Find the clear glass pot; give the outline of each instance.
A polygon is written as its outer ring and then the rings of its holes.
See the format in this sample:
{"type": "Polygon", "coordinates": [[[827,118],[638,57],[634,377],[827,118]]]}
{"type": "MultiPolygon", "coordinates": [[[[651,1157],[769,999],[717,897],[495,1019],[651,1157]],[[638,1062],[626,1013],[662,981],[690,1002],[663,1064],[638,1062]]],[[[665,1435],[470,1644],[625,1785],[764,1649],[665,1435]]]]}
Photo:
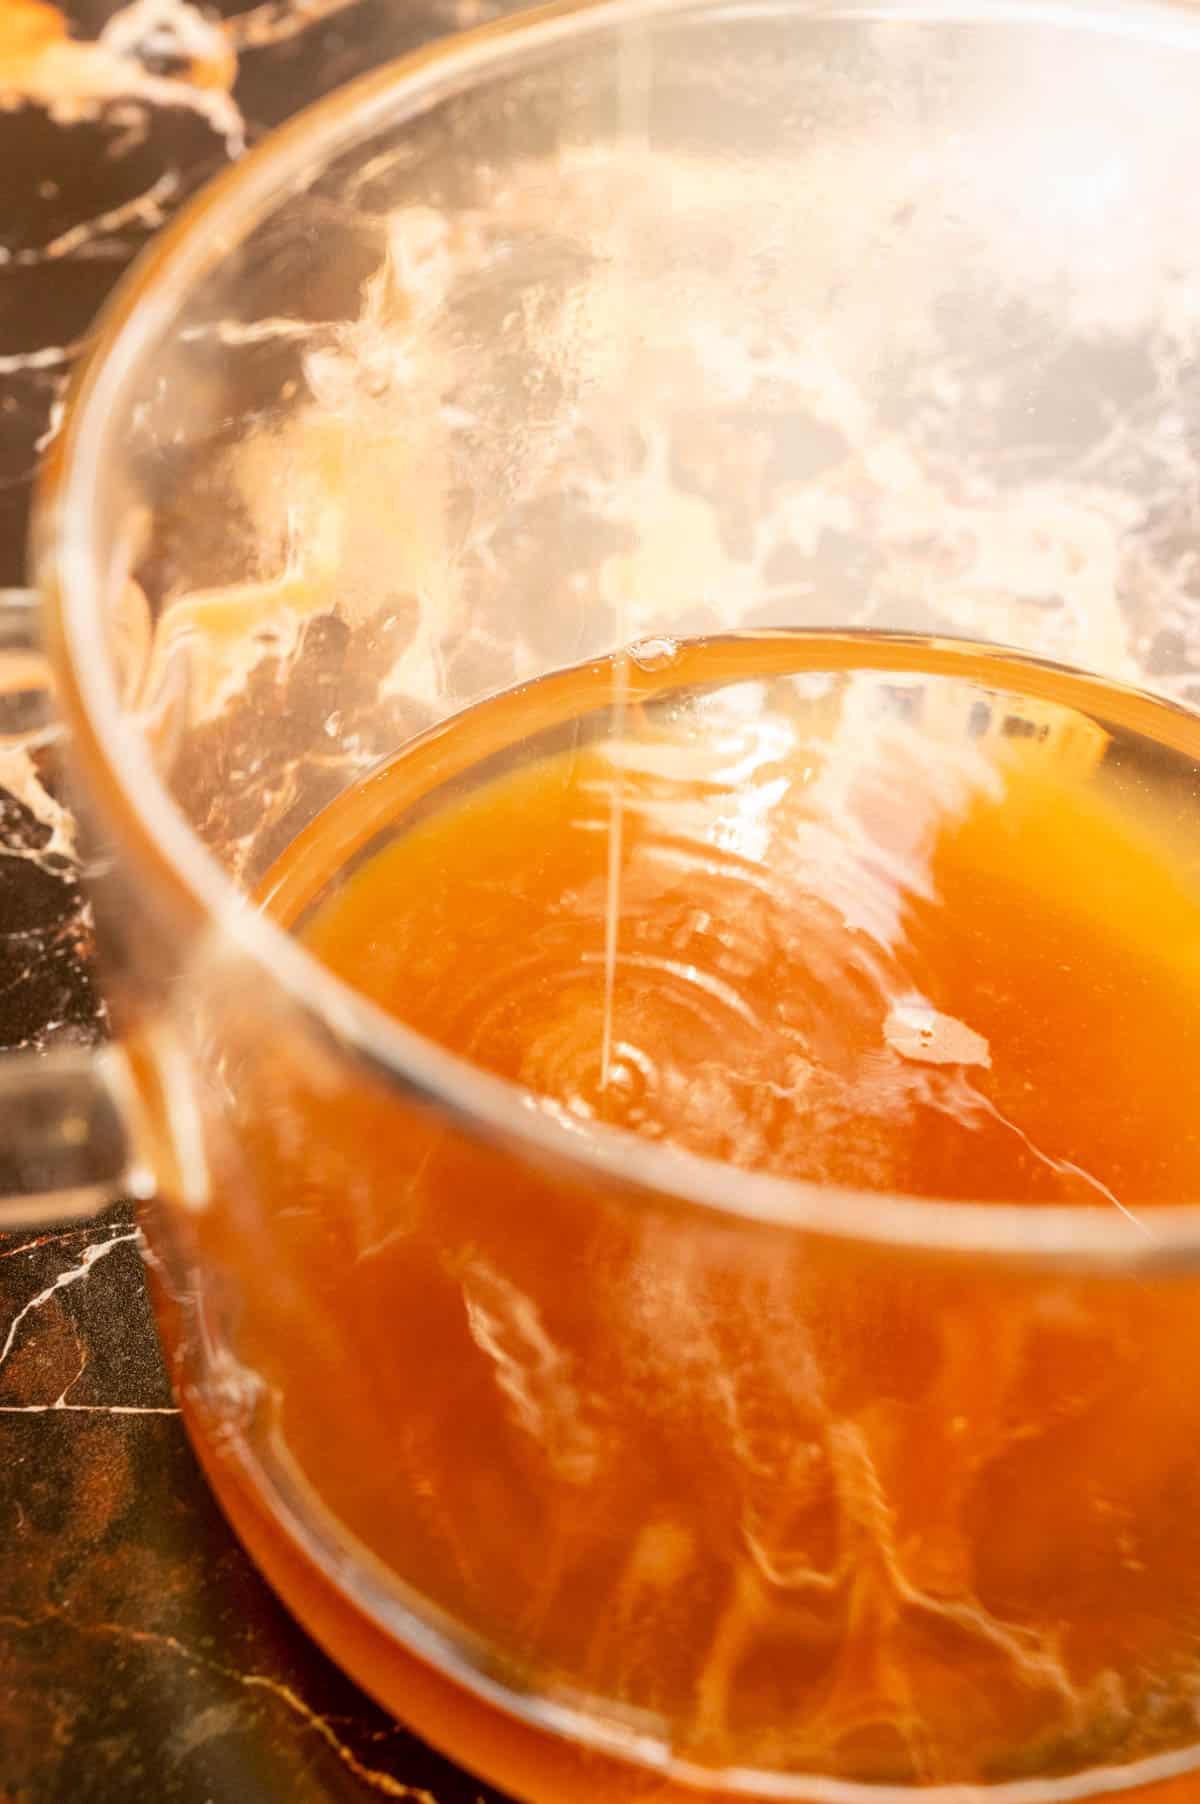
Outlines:
{"type": "MultiPolygon", "coordinates": [[[[109,309],[43,474],[33,545],[48,654],[80,797],[119,1050],[8,1070],[9,1220],[139,1192],[162,1331],[199,1453],[248,1545],[296,1612],[354,1675],[437,1744],[537,1804],[675,1794],[821,1801],[986,1794],[1041,1804],[1140,1785],[1191,1800],[1200,1752],[1200,1199],[1181,1195],[1145,1235],[1116,1213],[845,1194],[742,1174],[611,1133],[588,1141],[370,1007],[257,910],[257,885],[321,807],[416,733],[489,692],[642,638],[772,627],[934,634],[1002,644],[1109,678],[1133,719],[1142,687],[1173,700],[1180,743],[1192,744],[1200,655],[1195,528],[1200,407],[1200,21],[1154,6],[606,1],[541,9],[386,68],[290,124],[202,197],[152,249],[109,309]],[[1075,1376],[1121,1349],[1120,1443],[1074,1424],[999,1462],[999,1440],[1021,1445],[1022,1373],[1030,1362],[1075,1376]],[[411,1332],[395,1269],[370,1310],[339,1309],[339,1278],[386,1242],[417,1246],[448,1294],[436,1345],[411,1332]],[[449,1450],[456,1382],[477,1382],[467,1286],[505,1360],[488,1447],[449,1450]],[[695,1462],[694,1509],[667,1517],[616,1419],[695,1462]],[[863,1321],[927,1349],[900,1395],[865,1390],[855,1342],[863,1321]],[[1128,1571],[1099,1665],[1077,1658],[1096,1565],[1128,1571]],[[971,1498],[986,1483],[1008,1486],[1013,1534],[980,1546],[971,1498]],[[594,1567],[568,1634],[544,1608],[584,1543],[594,1567]],[[1009,1380],[963,1415],[972,1361],[1008,1334],[1009,1380]],[[941,1473],[935,1535],[914,1542],[906,1472],[941,1473]],[[1137,1543],[1139,1511],[1170,1488],[1171,1545],[1137,1543]],[[359,1523],[384,1494],[395,1506],[389,1544],[366,1546],[359,1523]],[[775,1399],[769,1434],[739,1409],[741,1382],[775,1399]],[[1136,1452],[1148,1423],[1172,1457],[1149,1471],[1136,1452]],[[698,1595],[697,1546],[724,1548],[698,1595]]],[[[40,683],[23,598],[4,611],[10,696],[40,683]]]]}

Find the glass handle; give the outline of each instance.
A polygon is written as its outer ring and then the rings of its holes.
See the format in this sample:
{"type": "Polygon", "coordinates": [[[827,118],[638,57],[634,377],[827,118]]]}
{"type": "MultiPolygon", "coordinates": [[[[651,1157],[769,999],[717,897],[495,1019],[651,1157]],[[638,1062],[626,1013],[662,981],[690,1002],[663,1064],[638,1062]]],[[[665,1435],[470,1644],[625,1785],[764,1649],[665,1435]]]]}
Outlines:
{"type": "MultiPolygon", "coordinates": [[[[148,1187],[135,1166],[129,1129],[131,1089],[120,1052],[115,1049],[63,1048],[44,1054],[0,1054],[0,1231],[46,1225],[89,1214],[122,1197],[145,1192],[148,1187]]],[[[0,589],[0,757],[26,757],[61,735],[54,714],[49,668],[38,641],[37,594],[25,589],[0,589]]]]}
{"type": "Polygon", "coordinates": [[[114,1048],[70,1048],[39,1055],[15,1054],[0,1059],[0,1231],[50,1225],[91,1214],[122,1198],[147,1196],[153,1188],[146,1173],[135,1161],[129,1129],[129,1083],[121,1054],[114,1048]]]}
{"type": "Polygon", "coordinates": [[[54,715],[51,673],[38,639],[38,597],[33,590],[0,587],[0,744],[31,752],[59,737],[62,730],[54,715]]]}

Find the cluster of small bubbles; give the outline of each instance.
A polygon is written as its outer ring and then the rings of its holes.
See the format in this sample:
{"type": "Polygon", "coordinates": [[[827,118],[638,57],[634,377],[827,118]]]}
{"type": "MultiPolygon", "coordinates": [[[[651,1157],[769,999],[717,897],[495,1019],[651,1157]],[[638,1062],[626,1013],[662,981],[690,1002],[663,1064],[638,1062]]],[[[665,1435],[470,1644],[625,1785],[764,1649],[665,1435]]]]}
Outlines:
{"type": "Polygon", "coordinates": [[[664,637],[647,637],[630,645],[625,653],[628,659],[640,669],[647,672],[653,672],[669,667],[679,655],[679,644],[674,638],[664,637]]]}

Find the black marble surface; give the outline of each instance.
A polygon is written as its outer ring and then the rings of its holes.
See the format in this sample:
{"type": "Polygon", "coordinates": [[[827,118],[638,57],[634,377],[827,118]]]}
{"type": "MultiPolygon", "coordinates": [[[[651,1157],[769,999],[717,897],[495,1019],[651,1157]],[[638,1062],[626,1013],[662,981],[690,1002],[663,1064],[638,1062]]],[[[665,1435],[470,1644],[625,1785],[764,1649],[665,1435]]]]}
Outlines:
{"type": "MultiPolygon", "coordinates": [[[[311,1644],[265,1587],[224,1521],[194,1461],[169,1390],[145,1293],[136,1225],[118,1209],[91,1225],[0,1237],[0,1801],[4,1804],[172,1804],[249,1804],[389,1797],[438,1804],[486,1804],[497,1796],[429,1751],[363,1696],[311,1644]]],[[[64,382],[103,299],[140,248],[196,187],[288,113],[381,60],[496,10],[474,0],[264,0],[263,4],[192,5],[186,0],[81,0],[64,10],[35,0],[0,0],[0,584],[22,583],[30,480],[38,453],[54,430],[64,382]]],[[[0,1046],[29,1048],[104,1034],[103,1005],[90,960],[90,926],[52,756],[0,747],[0,1046]]]]}

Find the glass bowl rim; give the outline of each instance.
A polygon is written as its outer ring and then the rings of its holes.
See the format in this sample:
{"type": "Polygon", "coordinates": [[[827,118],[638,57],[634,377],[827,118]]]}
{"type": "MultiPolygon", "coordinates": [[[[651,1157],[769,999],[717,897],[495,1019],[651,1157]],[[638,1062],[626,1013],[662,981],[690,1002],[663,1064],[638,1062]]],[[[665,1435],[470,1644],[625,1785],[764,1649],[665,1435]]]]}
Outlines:
{"type": "Polygon", "coordinates": [[[700,1209],[707,1217],[919,1251],[1137,1274],[1200,1267],[1200,1202],[1156,1205],[1142,1222],[1088,1205],[1025,1206],[852,1191],[752,1172],[647,1142],[616,1128],[599,1128],[585,1141],[516,1086],[451,1054],[370,1003],[245,900],[175,805],[123,711],[103,638],[103,580],[92,554],[97,480],[109,434],[183,300],[230,243],[240,241],[269,209],[385,122],[394,126],[447,100],[484,75],[512,73],[586,37],[641,22],[777,17],[999,26],[1050,26],[1135,39],[1166,50],[1200,50],[1200,16],[1166,0],[673,0],[556,0],[440,40],[358,78],[297,114],[205,187],[141,255],[109,301],[68,391],[61,428],[39,471],[31,533],[31,563],[43,597],[43,627],[84,787],[145,869],[227,945],[266,973],[311,1028],[383,1078],[450,1118],[470,1136],[491,1141],[543,1168],[655,1205],[700,1209]]]}

